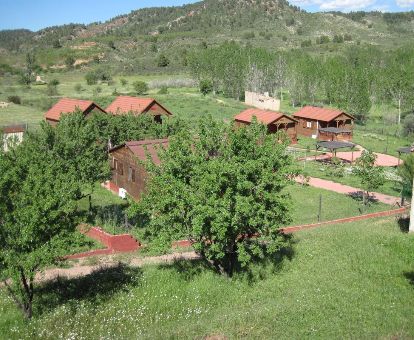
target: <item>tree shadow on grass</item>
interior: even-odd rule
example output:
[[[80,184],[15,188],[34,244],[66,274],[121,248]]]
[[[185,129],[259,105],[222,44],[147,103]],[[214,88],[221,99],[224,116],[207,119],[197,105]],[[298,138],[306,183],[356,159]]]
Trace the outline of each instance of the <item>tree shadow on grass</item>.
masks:
[[[410,272],[404,272],[404,275],[409,282],[410,284],[414,286],[414,271]]]
[[[292,237],[291,235],[283,235],[285,243],[277,252],[264,257],[252,256],[251,260],[248,266],[243,267],[239,264],[236,265],[233,276],[234,278],[245,279],[251,284],[264,279],[270,274],[278,273],[283,267],[285,260],[291,261],[294,256],[294,251],[293,246],[296,241]],[[174,269],[184,280],[189,281],[206,271],[213,271],[217,272],[213,265],[207,259],[199,259],[190,261],[186,260],[180,260],[165,264],[158,265],[158,268]]]
[[[409,225],[410,219],[408,216],[402,216],[398,218],[397,217],[397,222],[399,226],[401,232],[406,233],[408,233],[409,229]]]
[[[362,203],[363,199],[363,192],[361,191],[357,191],[355,192],[350,193],[346,196],[348,196],[357,201]],[[366,197],[366,200],[368,204],[375,204],[379,202],[374,196],[370,195],[369,197]]]
[[[138,268],[132,268],[120,263],[117,266],[97,269],[90,274],[85,276],[69,279],[59,277],[55,279],[39,285],[35,290],[35,300],[34,302],[35,314],[39,315],[52,310],[60,305],[65,304],[76,310],[79,301],[87,301],[95,304],[99,304],[108,300],[116,293],[120,291],[125,291],[129,289],[128,287],[138,285],[143,272]]]

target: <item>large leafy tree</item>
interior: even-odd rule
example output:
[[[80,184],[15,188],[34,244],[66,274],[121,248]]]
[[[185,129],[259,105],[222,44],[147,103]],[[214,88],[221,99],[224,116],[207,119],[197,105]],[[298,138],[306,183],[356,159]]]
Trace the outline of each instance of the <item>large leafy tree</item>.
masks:
[[[385,179],[383,168],[375,165],[376,156],[373,152],[364,150],[361,155],[356,161],[355,165],[353,169],[353,174],[357,176],[360,180],[364,190],[363,193],[363,202],[364,208],[368,203],[369,193],[373,191],[384,185]]]
[[[0,264],[3,278],[12,278],[6,284],[9,292],[26,317],[31,318],[35,273],[56,262],[58,258],[68,253],[68,247],[71,243],[77,220],[77,201],[92,189],[94,184],[107,178],[109,171],[106,152],[106,143],[95,134],[93,123],[83,117],[80,112],[63,116],[56,128],[44,123],[36,134],[29,134],[22,144],[0,155],[0,227]]]
[[[266,135],[264,127],[255,124],[248,128],[237,129],[222,126],[209,120],[201,125],[197,139],[183,132],[170,139],[169,149],[161,153],[161,166],[149,165],[150,178],[148,190],[141,202],[132,206],[130,211],[132,215],[146,216],[150,235],[155,239],[163,239],[166,244],[176,237],[185,237],[191,240],[194,249],[220,272],[231,276],[237,266],[246,266],[253,257],[260,257],[277,250],[283,243],[283,238],[278,230],[279,226],[290,221],[289,209],[290,205],[289,197],[283,190],[289,183],[294,171],[291,158],[285,152],[286,144],[279,143],[275,135]]]
[[[98,132],[93,121],[85,118],[81,112],[76,112],[67,115],[63,115],[59,123],[54,128],[45,123],[42,127],[43,132],[49,136],[50,147],[55,156],[64,160],[67,168],[71,171],[75,171],[78,175],[78,181],[82,183],[83,193],[87,192],[88,196],[91,193],[96,182],[102,182],[110,177],[110,171],[107,159],[107,139]]]
[[[24,143],[8,152],[0,155],[0,265],[1,275],[4,279],[9,278],[5,283],[11,296],[27,318],[31,318],[35,274],[56,261],[58,257],[67,254],[66,244],[75,228],[76,208],[76,199],[79,195],[81,190],[81,183],[75,169],[67,166],[65,159],[58,157],[50,145],[50,134],[44,133],[26,139]]]

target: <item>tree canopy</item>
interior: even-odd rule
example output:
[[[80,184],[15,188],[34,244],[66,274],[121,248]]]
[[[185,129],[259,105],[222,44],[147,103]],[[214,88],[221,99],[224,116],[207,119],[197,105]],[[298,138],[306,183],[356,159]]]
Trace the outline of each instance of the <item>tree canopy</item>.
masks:
[[[171,240],[184,237],[190,240],[195,250],[216,269],[231,276],[235,269],[247,265],[254,257],[262,257],[267,253],[276,252],[283,244],[283,238],[277,229],[290,221],[290,202],[288,194],[283,190],[290,182],[295,172],[291,157],[285,152],[286,144],[279,141],[276,135],[267,135],[264,126],[254,124],[248,128],[235,129],[230,126],[222,126],[210,120],[201,124],[196,139],[184,131],[170,138],[169,148],[160,154],[161,165],[147,164],[150,176],[148,189],[142,200],[131,207],[130,213],[148,222],[148,230],[151,238],[169,245]]]

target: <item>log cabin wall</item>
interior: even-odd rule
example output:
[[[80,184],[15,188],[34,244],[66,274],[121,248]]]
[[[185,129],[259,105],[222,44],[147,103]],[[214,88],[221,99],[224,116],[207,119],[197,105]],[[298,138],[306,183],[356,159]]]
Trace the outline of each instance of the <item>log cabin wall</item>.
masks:
[[[125,146],[110,152],[109,157],[112,175],[111,181],[120,188],[124,188],[135,200],[139,200],[146,187],[146,183],[147,173],[142,165],[138,161],[130,150]]]

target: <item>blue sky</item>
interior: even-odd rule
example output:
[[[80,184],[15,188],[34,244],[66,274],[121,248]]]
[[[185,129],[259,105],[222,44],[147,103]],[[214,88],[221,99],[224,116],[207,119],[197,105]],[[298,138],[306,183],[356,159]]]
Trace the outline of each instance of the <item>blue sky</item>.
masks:
[[[120,14],[124,14],[128,13],[132,10],[145,7],[182,5],[186,3],[197,2],[193,0],[73,0],[69,1],[63,0],[0,0],[0,29],[4,29],[27,28],[33,30],[38,30],[44,27],[74,22],[77,23],[89,23],[97,21],[104,21]],[[414,0],[291,0],[292,3],[312,12],[317,11],[323,11],[338,10],[342,11],[361,10],[398,11],[414,10]]]

